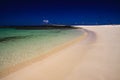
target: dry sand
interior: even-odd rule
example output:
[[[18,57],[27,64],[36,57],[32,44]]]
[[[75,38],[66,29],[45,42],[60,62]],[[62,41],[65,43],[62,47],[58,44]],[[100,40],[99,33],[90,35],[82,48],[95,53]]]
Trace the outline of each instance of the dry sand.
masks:
[[[36,62],[32,64],[29,66],[23,68],[18,71],[11,74],[5,77],[0,79],[1,80],[120,80],[120,39],[119,34],[120,36],[120,26],[118,27],[114,27],[111,25],[107,26],[91,27],[88,26],[84,27],[85,30],[88,34],[84,41],[77,41],[77,43],[72,44],[67,47],[63,49],[58,51],[55,54],[48,57],[41,61]]]

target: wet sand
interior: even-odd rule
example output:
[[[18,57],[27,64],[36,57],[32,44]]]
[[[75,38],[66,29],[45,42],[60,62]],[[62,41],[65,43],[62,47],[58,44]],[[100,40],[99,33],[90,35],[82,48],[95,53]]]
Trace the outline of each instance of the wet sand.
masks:
[[[80,40],[75,40],[74,43],[71,43],[67,46],[61,46],[63,47],[57,50],[57,47],[53,55],[48,56],[44,59],[41,61],[39,61],[35,62],[30,65],[23,68],[5,77],[0,79],[1,80],[120,80],[120,42],[120,36],[119,38],[120,32],[120,26],[118,27],[114,27],[111,25],[107,26],[91,27],[87,26],[85,27],[83,26],[86,32],[87,32],[87,36],[82,41]]]

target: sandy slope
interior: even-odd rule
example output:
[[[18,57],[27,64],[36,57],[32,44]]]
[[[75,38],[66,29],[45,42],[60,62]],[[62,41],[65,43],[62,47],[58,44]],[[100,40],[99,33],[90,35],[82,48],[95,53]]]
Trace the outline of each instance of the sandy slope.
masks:
[[[88,34],[87,38],[83,41],[81,43],[81,41],[66,48],[47,58],[42,61],[37,62],[16,72],[13,73],[1,79],[0,80],[120,80],[120,42],[120,36],[119,38],[120,32],[120,27],[113,27],[109,26],[107,27],[85,27],[86,31]],[[92,31],[94,32],[91,32]]]

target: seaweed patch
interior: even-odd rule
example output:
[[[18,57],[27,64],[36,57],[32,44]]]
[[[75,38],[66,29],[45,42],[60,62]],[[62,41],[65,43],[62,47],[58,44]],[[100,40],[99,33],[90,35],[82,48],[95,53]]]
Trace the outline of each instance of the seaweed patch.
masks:
[[[10,37],[0,38],[0,42],[7,42],[12,40],[21,39],[27,38],[29,36],[14,36]]]

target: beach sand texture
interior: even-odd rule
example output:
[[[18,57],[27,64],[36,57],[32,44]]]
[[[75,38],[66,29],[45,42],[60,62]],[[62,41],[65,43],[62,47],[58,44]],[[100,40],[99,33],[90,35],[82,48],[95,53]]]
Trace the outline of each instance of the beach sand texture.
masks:
[[[59,50],[54,54],[49,56],[41,61],[38,61],[13,73],[5,77],[0,79],[1,80],[120,80],[120,39],[119,34],[120,36],[120,28],[119,24],[118,26],[107,25],[109,26],[89,27],[89,26],[84,27],[84,28],[87,33],[86,39],[85,37],[83,41],[75,41],[77,42],[66,47],[61,50]]]

